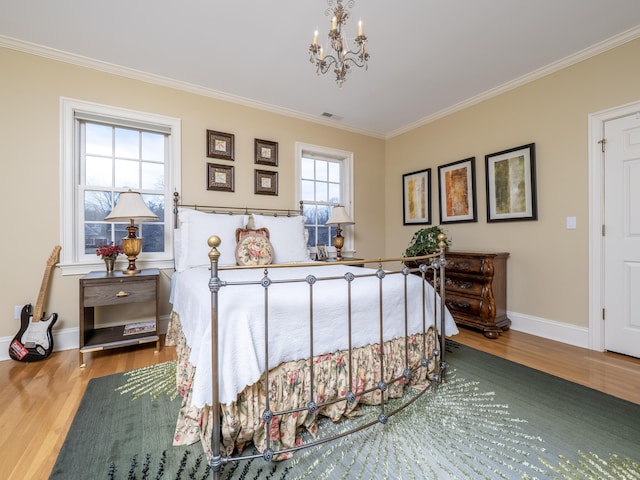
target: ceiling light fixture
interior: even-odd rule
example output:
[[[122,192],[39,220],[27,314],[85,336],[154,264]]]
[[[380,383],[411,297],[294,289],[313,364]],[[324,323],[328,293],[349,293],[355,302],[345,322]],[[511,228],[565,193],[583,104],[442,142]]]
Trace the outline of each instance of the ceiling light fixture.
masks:
[[[354,40],[357,50],[350,50],[347,40],[342,31],[350,14],[343,4],[343,0],[336,0],[333,10],[334,0],[327,0],[329,6],[324,15],[332,14],[331,29],[328,35],[330,52],[325,52],[324,48],[318,44],[318,29],[314,34],[313,41],[309,48],[310,56],[310,62],[315,64],[318,75],[327,73],[332,68],[336,76],[336,84],[341,88],[352,65],[368,68],[369,54],[366,50],[367,37],[363,33],[362,20],[358,24],[358,35]],[[347,4],[349,8],[353,7],[355,0],[348,0]]]

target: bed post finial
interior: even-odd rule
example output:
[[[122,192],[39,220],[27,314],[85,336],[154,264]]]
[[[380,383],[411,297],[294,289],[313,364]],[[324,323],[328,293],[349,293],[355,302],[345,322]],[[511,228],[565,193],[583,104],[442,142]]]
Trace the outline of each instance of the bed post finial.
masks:
[[[220,253],[217,248],[221,242],[220,237],[213,235],[208,238],[207,243],[211,249],[208,255],[211,262],[217,262],[219,257],[220,257]]]

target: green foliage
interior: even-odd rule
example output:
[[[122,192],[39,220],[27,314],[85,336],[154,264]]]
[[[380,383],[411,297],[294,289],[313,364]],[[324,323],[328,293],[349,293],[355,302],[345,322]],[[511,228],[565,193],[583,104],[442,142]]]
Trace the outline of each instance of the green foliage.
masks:
[[[440,233],[444,233],[440,226],[432,226],[430,227],[426,227],[416,231],[412,239],[404,253],[404,257],[414,257],[439,252],[438,242],[439,244],[438,236]],[[446,238],[447,249],[450,244],[450,239]]]

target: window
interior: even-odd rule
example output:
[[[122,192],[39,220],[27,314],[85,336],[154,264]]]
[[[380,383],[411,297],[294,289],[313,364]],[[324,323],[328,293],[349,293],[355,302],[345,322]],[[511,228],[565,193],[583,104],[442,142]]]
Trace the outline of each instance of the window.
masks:
[[[104,219],[116,203],[120,192],[129,190],[140,191],[146,204],[159,218],[155,222],[140,224],[138,235],[144,238],[142,252],[138,264],[143,267],[172,268],[172,232],[173,228],[172,195],[179,182],[180,151],[179,147],[180,123],[177,119],[63,99],[62,104],[63,125],[62,130],[62,225],[62,261],[63,273],[81,273],[91,270],[99,260],[95,253],[96,247],[112,242],[116,243],[126,235],[125,224],[105,222]]]
[[[331,246],[336,233],[336,226],[329,226],[325,225],[334,206],[343,205],[349,214],[352,215],[352,175],[353,153],[311,145],[297,144],[297,158],[299,199],[304,202],[303,208],[306,219],[306,228],[308,232],[308,245],[313,252],[318,244],[325,244]],[[345,239],[345,246],[342,251],[353,251],[354,245],[350,227],[343,227],[343,235]]]

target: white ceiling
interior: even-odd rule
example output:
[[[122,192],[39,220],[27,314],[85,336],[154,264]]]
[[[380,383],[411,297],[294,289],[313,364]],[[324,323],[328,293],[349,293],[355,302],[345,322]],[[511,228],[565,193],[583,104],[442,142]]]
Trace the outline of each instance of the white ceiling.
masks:
[[[640,0],[356,0],[347,27],[347,34],[355,37],[357,20],[362,19],[371,57],[368,70],[354,69],[340,90],[331,75],[318,76],[308,58],[308,48],[317,27],[321,40],[326,37],[330,21],[326,0],[173,0],[113,0],[101,2],[85,0],[0,0],[0,46],[7,46],[148,79],[216,97],[313,120],[380,137],[390,137],[429,120],[640,36]],[[323,111],[343,118],[339,121],[322,119]]]

